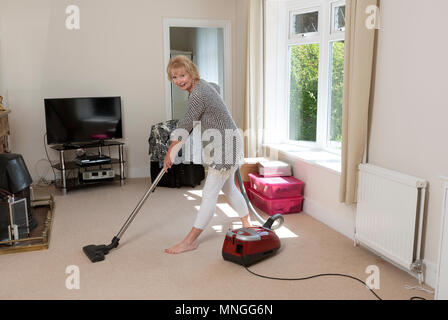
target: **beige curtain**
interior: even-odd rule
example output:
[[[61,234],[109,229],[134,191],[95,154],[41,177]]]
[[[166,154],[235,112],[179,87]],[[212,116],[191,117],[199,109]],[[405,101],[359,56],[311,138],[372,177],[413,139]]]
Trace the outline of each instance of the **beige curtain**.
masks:
[[[263,0],[247,0],[247,30],[246,53],[246,72],[245,97],[243,115],[243,129],[245,137],[244,142],[244,151],[245,157],[255,157],[260,155],[263,137],[262,132],[263,127],[264,107],[263,98],[264,94],[263,59]]]
[[[356,203],[357,191],[358,165],[362,162],[367,143],[369,106],[373,97],[373,84],[375,49],[375,41],[376,27],[372,26],[372,11],[368,10],[369,6],[378,6],[378,0],[346,0],[345,60],[343,110],[341,166],[340,201],[349,204]]]

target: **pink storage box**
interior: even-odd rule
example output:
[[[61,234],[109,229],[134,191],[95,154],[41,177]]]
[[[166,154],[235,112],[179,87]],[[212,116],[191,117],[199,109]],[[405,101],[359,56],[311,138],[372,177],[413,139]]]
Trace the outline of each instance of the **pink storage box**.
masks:
[[[302,196],[303,194],[304,182],[295,178],[291,176],[285,177],[264,177],[258,174],[251,173],[249,174],[250,182],[250,187],[257,192],[262,195],[270,199],[286,198],[293,197]]]
[[[302,211],[303,201],[303,196],[298,196],[290,198],[273,199],[269,199],[260,194],[251,188],[247,192],[251,194],[251,203],[255,206],[271,216],[279,213],[282,214],[299,213]]]
[[[285,162],[279,161],[267,160],[269,161],[260,161],[259,164],[258,168],[258,172],[260,175],[268,177],[268,176],[272,177],[283,176],[290,176],[292,175],[291,166]]]

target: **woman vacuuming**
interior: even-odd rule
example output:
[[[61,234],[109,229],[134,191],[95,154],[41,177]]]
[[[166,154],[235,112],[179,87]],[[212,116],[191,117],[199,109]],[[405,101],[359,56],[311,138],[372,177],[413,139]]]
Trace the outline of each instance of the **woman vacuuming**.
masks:
[[[248,207],[243,196],[236,186],[234,180],[234,174],[243,159],[242,138],[222,98],[219,94],[219,87],[200,78],[198,68],[191,60],[184,56],[176,56],[169,61],[167,68],[168,79],[181,89],[189,92],[188,105],[184,118],[178,123],[178,128],[185,129],[189,134],[193,129],[194,125],[200,123],[202,129],[216,134],[209,140],[214,142],[213,157],[206,153],[204,155],[206,159],[204,164],[208,167],[208,174],[204,185],[201,204],[195,221],[191,230],[183,240],[165,251],[171,254],[180,253],[196,249],[198,245],[197,239],[210,221],[215,211],[219,193],[222,190],[231,205],[239,215],[244,227],[251,227]],[[177,140],[172,136],[170,145],[164,160],[164,170],[171,168],[177,152],[172,150],[179,150],[179,144],[185,142]]]

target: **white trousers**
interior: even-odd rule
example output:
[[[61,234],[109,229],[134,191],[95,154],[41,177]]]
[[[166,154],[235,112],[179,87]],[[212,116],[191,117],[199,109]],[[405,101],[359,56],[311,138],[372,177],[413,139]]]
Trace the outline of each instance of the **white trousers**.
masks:
[[[236,186],[235,183],[235,176],[234,174],[237,168],[231,170],[230,175],[223,175],[215,170],[209,170],[204,186],[202,194],[202,201],[193,227],[204,230],[215,213],[219,192],[222,190],[231,205],[241,218],[249,214],[248,206],[243,196]]]

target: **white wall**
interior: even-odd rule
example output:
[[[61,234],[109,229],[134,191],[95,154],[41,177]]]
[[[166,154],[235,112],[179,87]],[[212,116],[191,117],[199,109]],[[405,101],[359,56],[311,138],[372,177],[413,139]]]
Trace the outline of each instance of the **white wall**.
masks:
[[[270,156],[280,160],[291,164],[294,177],[305,182],[303,212],[324,223],[349,238],[353,239],[354,234],[356,205],[347,205],[339,202],[339,195],[340,173],[305,160],[299,159],[284,152],[278,150],[278,155],[271,149],[272,154]]]
[[[372,124],[369,153],[369,162],[384,167],[427,179],[429,183],[429,189],[426,218],[424,227],[424,259],[433,273],[438,257],[442,203],[442,181],[440,177],[448,173],[448,152],[446,134],[448,114],[448,105],[446,97],[448,90],[448,51],[446,17],[448,10],[448,2],[443,0],[435,0],[423,2],[416,0],[383,0],[380,13],[382,27],[379,31],[378,56],[374,102],[372,113]]]
[[[120,95],[122,100],[124,139],[126,143],[126,156],[128,163],[128,177],[148,176],[148,140],[150,125],[165,120],[164,82],[166,77],[163,53],[162,18],[226,19],[232,21],[233,75],[233,86],[240,85],[242,81],[235,65],[241,64],[243,45],[235,43],[244,23],[245,16],[237,14],[237,0],[125,0],[1,0],[0,6],[0,95],[5,96],[7,105],[12,111],[10,118],[12,151],[22,154],[34,179],[49,169],[49,165],[39,160],[45,159],[44,141],[45,125],[43,98],[48,97],[99,96]],[[65,8],[72,3],[80,8],[81,29],[72,31],[65,28]],[[234,110],[241,110],[241,91],[234,90],[233,101]],[[51,160],[57,159],[57,153],[50,149]],[[241,117],[237,113],[236,120]]]

